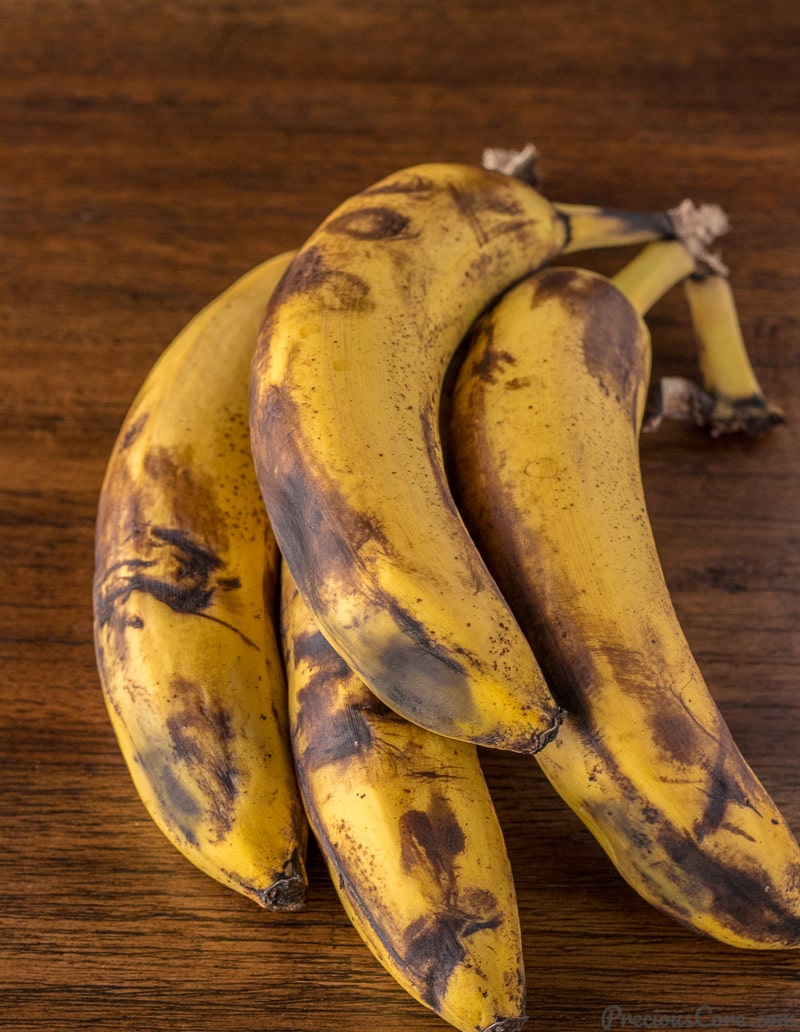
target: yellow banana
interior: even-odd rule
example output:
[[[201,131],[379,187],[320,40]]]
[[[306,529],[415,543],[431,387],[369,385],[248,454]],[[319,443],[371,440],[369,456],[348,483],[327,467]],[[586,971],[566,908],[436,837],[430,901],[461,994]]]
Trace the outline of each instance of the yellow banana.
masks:
[[[96,652],[108,712],[131,776],[149,814],[171,842],[203,872],[270,909],[298,909],[304,904],[306,827],[289,749],[285,682],[277,630],[278,553],[256,481],[249,444],[247,372],[266,300],[292,257],[285,253],[250,271],[197,315],[168,347],[153,368],[124,421],[102,485],[97,521],[94,620]]]
[[[552,268],[536,274],[512,290],[480,321],[455,384],[450,431],[453,491],[490,567],[536,652],[554,695],[566,713],[558,738],[536,758],[548,779],[596,837],[624,878],[648,901],[682,923],[726,943],[747,949],[792,947],[800,943],[800,849],[772,799],[744,760],[711,696],[679,624],[665,582],[647,514],[640,473],[638,438],[650,368],[650,339],[642,315],[651,301],[692,269],[679,243],[653,244],[613,281],[580,269]]]
[[[474,746],[428,732],[404,720],[379,701],[328,644],[284,565],[282,569],[282,634],[288,685],[292,743],[299,783],[309,819],[346,913],[377,959],[412,996],[463,1032],[518,1032],[524,1023],[525,991],[521,939],[515,891],[505,845]]]
[[[254,358],[251,382],[251,427],[255,462],[267,508],[284,558],[327,638],[376,695],[404,717],[436,732],[481,744],[526,752],[539,750],[555,734],[560,716],[527,644],[464,527],[446,483],[438,424],[440,395],[448,364],[469,326],[488,303],[521,276],[565,250],[653,239],[677,231],[669,214],[637,215],[549,203],[528,184],[502,173],[462,165],[430,164],[399,171],[346,201],[329,216],[298,252],[272,299]]]

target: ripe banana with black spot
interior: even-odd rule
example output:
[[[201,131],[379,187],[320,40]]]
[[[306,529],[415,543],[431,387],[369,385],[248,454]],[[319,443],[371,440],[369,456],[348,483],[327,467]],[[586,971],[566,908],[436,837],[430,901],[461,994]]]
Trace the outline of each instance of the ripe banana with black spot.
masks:
[[[529,647],[467,533],[451,497],[444,470],[439,429],[439,404],[446,370],[465,332],[488,303],[523,275],[564,251],[654,239],[677,232],[670,214],[638,215],[580,206],[553,205],[522,180],[494,171],[453,164],[430,164],[399,171],[341,204],[300,249],[272,298],[253,362],[251,420],[254,458],[267,509],[281,549],[302,594],[329,641],[376,694],[399,714],[433,731],[481,744],[526,752],[537,751],[555,735],[560,716]]]
[[[376,957],[411,995],[463,1032],[518,1032],[524,1023],[525,985],[516,895],[505,845],[474,746],[431,733],[404,720],[379,701],[327,642],[284,565],[282,576],[282,634],[288,685],[292,743],[299,783],[310,822],[347,915]]]
[[[102,487],[97,520],[94,619],[96,654],[108,711],[131,776],[149,814],[171,842],[203,872],[270,909],[297,909],[304,904],[307,827],[295,781],[289,745],[286,688],[277,629],[279,552],[263,507],[249,446],[248,369],[266,300],[293,256],[285,253],[250,271],[197,315],[167,348],[145,381],[121,428]]]
[[[646,508],[640,472],[638,437],[650,368],[650,338],[642,316],[654,299],[693,269],[679,244],[653,244],[612,281],[581,269],[553,268],[537,273],[506,294],[478,325],[455,385],[450,432],[452,484],[461,509],[491,569],[529,639],[565,716],[558,738],[536,758],[548,779],[593,833],[624,878],[649,902],[682,923],[733,946],[757,949],[793,947],[800,943],[800,849],[779,810],[745,761],[707,687],[680,626],[663,575]]]

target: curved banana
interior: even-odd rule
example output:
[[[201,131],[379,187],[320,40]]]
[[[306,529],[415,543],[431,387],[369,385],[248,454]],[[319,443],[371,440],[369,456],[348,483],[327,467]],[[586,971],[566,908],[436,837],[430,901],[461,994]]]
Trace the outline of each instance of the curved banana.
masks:
[[[574,206],[565,214],[524,182],[501,173],[462,165],[431,164],[400,171],[341,204],[299,250],[271,301],[254,359],[251,383],[251,426],[254,458],[267,509],[281,549],[302,594],[328,639],[376,695],[401,715],[433,731],[477,743],[525,752],[538,750],[555,734],[560,716],[526,642],[463,526],[445,479],[438,423],[440,398],[447,367],[467,329],[489,301],[523,275],[563,250],[648,239],[675,232],[668,214],[630,215]]]
[[[102,487],[97,520],[94,619],[96,654],[109,715],[133,781],[150,816],[174,845],[203,872],[270,909],[299,909],[304,903],[307,828],[295,782],[289,746],[284,677],[277,632],[278,553],[253,470],[248,427],[248,369],[266,300],[292,257],[285,253],[250,271],[196,316],[163,353],[144,383],[121,428]]]
[[[524,1023],[525,991],[521,938],[515,891],[505,845],[474,746],[429,733],[397,716],[375,697],[327,643],[284,565],[282,576],[282,631],[288,685],[292,743],[298,777],[309,820],[346,913],[376,957],[407,992],[463,1032],[518,1032]]]
[[[770,949],[800,944],[800,850],[778,809],[741,755],[705,683],[678,622],[662,572],[646,509],[640,474],[638,436],[650,367],[650,338],[641,314],[653,299],[692,269],[678,244],[654,244],[613,282],[581,269],[552,268],[536,274],[507,294],[479,324],[455,384],[450,433],[454,492],[484,556],[534,648],[554,694],[566,714],[557,740],[536,758],[550,782],[593,833],[624,878],[648,901],[680,922],[733,946]]]

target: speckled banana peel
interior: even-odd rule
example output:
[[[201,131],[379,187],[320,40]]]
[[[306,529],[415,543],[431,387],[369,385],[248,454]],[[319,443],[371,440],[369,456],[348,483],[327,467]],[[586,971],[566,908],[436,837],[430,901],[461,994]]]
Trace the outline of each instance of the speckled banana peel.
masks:
[[[649,334],[642,316],[648,304],[691,270],[674,244],[652,244],[613,282],[587,270],[553,267],[533,275],[506,294],[482,320],[472,338],[454,388],[449,437],[453,491],[482,552],[533,647],[565,716],[557,739],[536,757],[551,784],[593,833],[626,881],[654,906],[692,929],[732,946],[764,950],[796,947],[800,941],[800,849],[780,812],[743,757],[709,691],[680,626],[663,575],[646,508],[641,479],[638,439],[651,363]]]
[[[130,774],[148,813],[171,843],[203,872],[268,909],[293,910],[304,906],[307,827],[295,779],[289,744],[285,680],[278,637],[278,549],[265,513],[250,454],[248,418],[248,368],[267,298],[292,258],[284,253],[251,270],[197,315],[162,354],[144,383],[121,428],[104,478],[97,517],[93,620],[97,660],[108,711]]]
[[[557,732],[560,714],[528,645],[467,532],[451,496],[444,470],[439,425],[439,403],[447,368],[467,330],[488,303],[524,275],[564,251],[650,240],[675,234],[670,214],[628,214],[590,207],[553,205],[521,178],[478,167],[437,162],[401,170],[340,204],[304,243],[272,297],[254,358],[251,382],[251,427],[254,459],[268,513],[280,547],[300,591],[329,641],[376,695],[400,715],[432,731],[477,744],[525,752],[539,751]]]
[[[310,823],[346,913],[375,956],[410,995],[462,1032],[517,1032],[525,1022],[525,984],[516,893],[501,831],[474,745],[433,734],[399,717],[372,694],[327,642],[284,565],[281,586],[283,644],[288,686],[292,744],[298,779]]]

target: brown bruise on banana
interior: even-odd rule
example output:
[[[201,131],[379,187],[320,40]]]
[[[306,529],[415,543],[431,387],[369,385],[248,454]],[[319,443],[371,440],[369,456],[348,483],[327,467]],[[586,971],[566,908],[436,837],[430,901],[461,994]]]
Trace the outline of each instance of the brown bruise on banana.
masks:
[[[537,273],[531,295],[531,307],[550,300],[563,306],[577,320],[583,323],[582,348],[586,369],[597,382],[602,392],[635,418],[637,410],[635,400],[646,387],[647,371],[644,350],[638,342],[644,330],[641,320],[632,305],[616,286],[604,278],[580,269],[555,267]]]
[[[315,834],[322,838],[325,854],[333,864],[339,852],[325,831],[325,825],[316,809],[312,779],[325,766],[335,766],[344,780],[351,765],[357,770],[374,764],[377,770],[392,770],[397,776],[437,783],[449,776],[443,769],[413,768],[417,750],[402,747],[403,728],[408,728],[411,736],[418,734],[356,679],[319,630],[296,629],[288,613],[296,588],[285,586],[282,612],[286,666],[305,669],[302,687],[297,690],[293,740],[299,778]],[[379,898],[365,899],[343,863],[336,865],[336,875],[352,906],[366,916],[386,955],[394,957],[397,965],[410,971],[421,997],[435,1012],[440,1010],[453,974],[469,955],[466,940],[482,931],[500,928],[504,919],[499,901],[489,890],[459,885],[458,858],[466,849],[466,835],[445,793],[431,788],[426,809],[411,808],[400,816],[401,865],[413,879],[436,886],[435,903],[427,914],[412,922],[403,932],[401,947],[381,929],[394,925],[394,914],[381,915]],[[509,973],[520,982],[521,972]]]
[[[328,643],[320,631],[316,631],[293,637],[291,660],[293,664],[305,663],[312,672],[304,685],[297,693],[297,705],[302,725],[312,729],[325,728],[325,734],[315,734],[309,743],[301,746],[301,762],[306,771],[313,772],[331,763],[342,763],[369,752],[375,744],[374,720],[379,715],[385,719],[397,719],[389,708],[374,696],[365,692],[357,699],[342,706],[325,686],[348,680],[351,676],[348,666]]]
[[[530,231],[532,223],[519,202],[499,191],[475,192],[469,188],[465,189],[452,181],[447,187],[453,203],[463,219],[469,226],[478,244],[482,248],[497,238],[507,235],[523,240]]]
[[[495,896],[486,890],[459,887],[457,860],[466,847],[465,835],[446,797],[434,791],[427,810],[408,810],[400,819],[402,864],[410,874],[428,878],[441,887],[444,898],[443,906],[416,920],[405,930],[403,944],[406,962],[415,975],[425,1002],[435,1010],[439,1009],[453,973],[468,955],[465,940],[481,931],[498,928],[503,922],[502,911]]]
[[[417,198],[427,198],[436,190],[436,185],[432,179],[418,173],[407,171],[402,171],[397,174],[370,187],[362,192],[362,196],[368,197],[386,194],[413,195]]]
[[[324,249],[316,245],[310,245],[299,252],[288,267],[272,295],[260,334],[269,336],[275,313],[279,307],[297,294],[314,294],[315,300],[323,310],[336,311],[369,312],[374,306],[369,285],[358,275],[331,267],[326,258]]]
[[[99,633],[109,626],[118,640],[120,657],[125,655],[124,636],[128,630],[142,630],[142,619],[129,604],[135,593],[146,592],[177,613],[212,620],[234,631],[248,648],[259,647],[234,626],[209,612],[219,594],[240,590],[240,577],[227,574],[223,557],[228,548],[225,517],[216,504],[213,486],[204,484],[196,471],[192,471],[188,457],[178,457],[161,448],[147,452],[142,464],[142,475],[136,477],[120,457],[115,468],[113,490],[103,491],[98,512],[94,588],[95,614]],[[170,524],[154,523],[149,516],[164,494],[164,484],[170,484]],[[143,429],[143,419],[133,424],[137,438]],[[133,443],[124,437],[122,453]]]
[[[241,775],[230,748],[234,737],[230,713],[215,701],[205,686],[176,677],[170,684],[177,702],[166,721],[168,739],[154,740],[150,748],[141,749],[134,758],[154,787],[161,806],[162,819],[179,832],[189,846],[198,846],[201,834],[211,834],[213,841],[223,841],[235,823],[237,798],[240,791]],[[182,778],[179,772],[182,767],[189,772],[190,778]]]
[[[358,240],[366,240],[409,239],[415,237],[417,233],[410,231],[410,217],[387,206],[365,205],[331,219],[325,225],[325,232],[344,234]]]
[[[181,616],[211,620],[231,630],[241,639],[243,648],[260,648],[237,628],[211,613],[218,594],[241,590],[240,577],[228,574],[223,556],[229,546],[225,529],[230,523],[216,505],[214,488],[192,470],[188,456],[180,456],[161,448],[145,452],[138,478],[132,472],[125,458],[146,429],[147,415],[137,418],[123,438],[111,474],[111,486],[102,492],[98,511],[94,595],[96,648],[105,694],[121,721],[125,719],[112,685],[126,665],[129,636],[148,633],[135,599],[141,593],[149,595]],[[232,716],[219,701],[213,687],[177,677],[171,683],[175,704],[170,713],[163,742],[154,738],[149,748],[140,748],[134,759],[154,788],[161,806],[161,819],[176,830],[188,846],[197,847],[203,834],[221,842],[232,829],[242,777],[229,745],[233,742]],[[170,485],[169,526],[151,522],[150,516],[164,498],[165,484]],[[123,687],[130,696],[146,698],[149,689],[126,678]],[[178,772],[183,767],[191,776],[184,780]],[[114,656],[114,670],[108,667],[107,656]]]
[[[333,481],[327,480],[324,506],[318,504],[318,484],[328,478],[310,471],[302,443],[302,419],[294,403],[286,393],[273,386],[270,403],[259,408],[262,420],[256,431],[265,440],[273,439],[279,431],[286,442],[279,457],[281,470],[263,470],[261,480],[268,485],[268,503],[276,528],[281,527],[279,540],[282,553],[301,592],[313,609],[323,608],[323,591],[345,597],[359,593],[363,587],[353,574],[360,569],[359,554],[366,544],[379,548],[385,556],[392,557],[391,543],[374,517],[354,511]],[[371,656],[384,681],[392,683],[402,676],[403,700],[415,712],[424,713],[427,719],[448,723],[455,712],[471,720],[474,710],[465,669],[451,648],[431,639],[425,626],[395,598],[385,594],[375,600],[380,608],[390,613],[401,634],[377,647]],[[412,688],[423,680],[436,685],[435,697],[428,689],[415,700]],[[309,538],[315,541],[315,561],[312,565],[307,559]]]
[[[571,585],[555,583],[543,556],[553,551],[548,542],[527,534],[524,557],[506,547],[527,520],[504,489],[502,463],[478,458],[495,455],[481,414],[484,385],[503,390],[515,390],[514,357],[497,344],[492,312],[477,324],[467,369],[468,399],[460,405],[471,416],[460,424],[463,439],[448,442],[449,476],[469,528],[538,659],[556,702],[566,711],[560,740],[580,743],[571,747],[593,771],[589,778],[608,785],[607,793],[588,792],[579,802],[578,813],[603,841],[609,827],[616,829],[614,849],[627,842],[619,870],[625,876],[635,870],[634,882],[646,888],[651,900],[683,924],[697,930],[694,918],[702,911],[745,940],[788,946],[800,944],[800,914],[786,901],[800,889],[800,866],[788,865],[787,884],[776,884],[757,862],[757,851],[748,859],[747,845],[759,846],[737,818],[744,808],[762,817],[765,829],[783,823],[770,799],[740,753],[720,713],[713,707],[710,725],[684,701],[666,667],[657,631],[645,627],[640,648],[597,646],[611,670],[600,675],[597,654],[583,644],[585,636],[578,622],[570,618]],[[643,732],[663,752],[665,766],[674,769],[676,783],[700,780],[695,792],[703,802],[690,826],[678,826],[653,805],[617,763],[614,742],[608,741],[593,704],[598,679],[612,677],[622,691],[643,701],[640,711],[648,715]],[[630,414],[645,375],[643,362],[633,375],[620,367],[620,358],[628,350],[620,326],[632,337],[639,333],[638,322],[622,317],[611,334],[613,356],[601,358],[602,337],[583,336],[587,368]],[[536,297],[541,299],[538,280],[547,279],[546,290],[562,304],[575,303],[575,290],[583,294],[583,278],[555,268],[537,276]],[[719,832],[740,838],[745,847],[734,862],[724,841],[708,844]],[[559,745],[539,758],[547,774],[549,757],[558,784]],[[504,505],[490,505],[490,500],[505,497]]]

